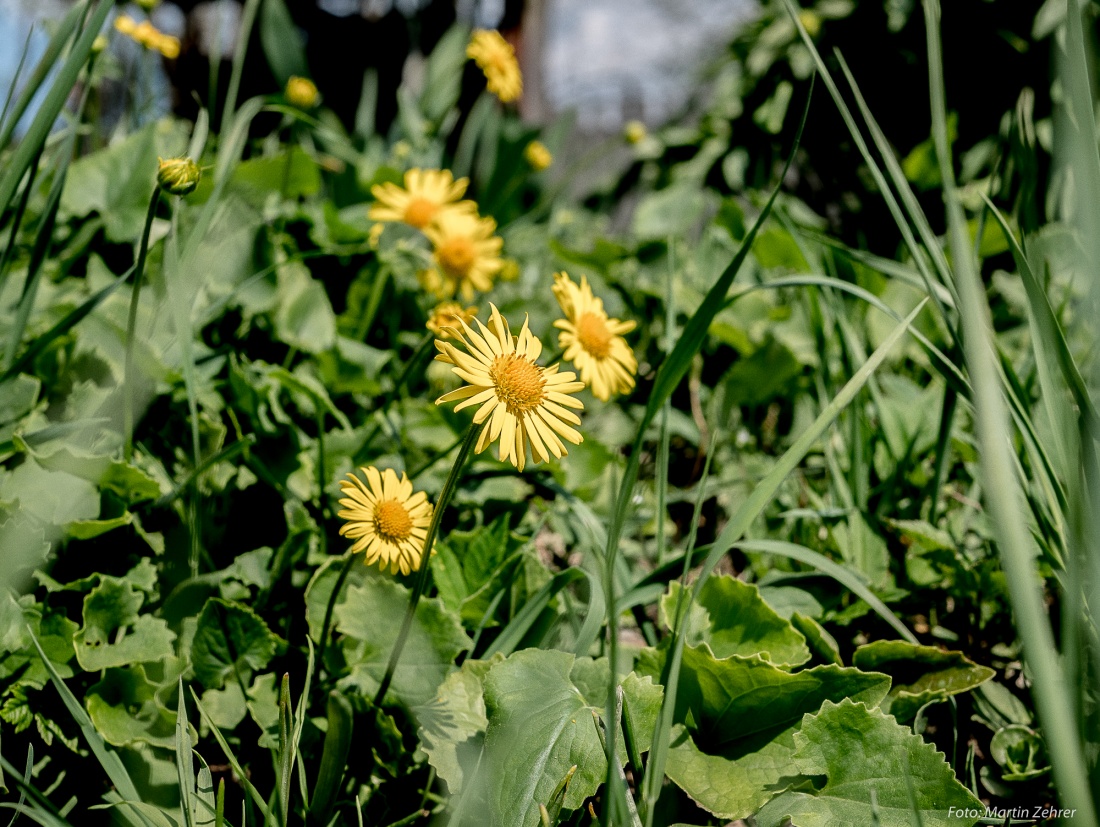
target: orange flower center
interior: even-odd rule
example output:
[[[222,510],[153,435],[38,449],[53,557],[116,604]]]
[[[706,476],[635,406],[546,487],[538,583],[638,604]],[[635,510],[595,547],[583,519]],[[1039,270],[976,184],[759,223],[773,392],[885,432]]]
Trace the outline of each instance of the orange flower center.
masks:
[[[505,354],[495,358],[490,368],[489,373],[497,397],[513,415],[522,416],[532,411],[539,406],[545,396],[544,390],[545,382],[541,369],[526,357],[515,354]]]
[[[408,539],[413,528],[413,524],[408,512],[402,504],[395,500],[386,500],[380,502],[375,506],[373,518],[375,531],[382,539],[392,544],[396,544]]]
[[[467,237],[459,236],[446,239],[435,249],[435,256],[441,267],[451,276],[457,278],[465,278],[477,258],[477,250],[472,240]]]
[[[586,312],[580,316],[576,323],[576,334],[579,342],[586,352],[598,359],[606,358],[610,353],[613,334],[608,330],[605,320],[600,315],[590,312]]]
[[[409,200],[404,213],[404,222],[416,228],[421,229],[429,225],[438,211],[438,205],[432,201],[421,197],[414,197]]]

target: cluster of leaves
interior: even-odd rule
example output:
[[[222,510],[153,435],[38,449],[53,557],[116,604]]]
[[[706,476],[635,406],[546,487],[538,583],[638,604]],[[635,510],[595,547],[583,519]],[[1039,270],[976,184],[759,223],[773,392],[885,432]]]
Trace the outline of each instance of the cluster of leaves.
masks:
[[[763,207],[728,137],[665,130],[634,145],[639,166],[652,165],[627,231],[611,238],[605,213],[572,203],[522,156],[535,131],[485,95],[467,112],[457,106],[467,32],[455,29],[431,53],[421,89],[402,88],[394,129],[378,135],[368,94],[350,132],[324,109],[307,115],[277,95],[228,106],[220,135],[173,120],[152,124],[77,159],[68,140],[40,145],[41,159],[16,146],[0,182],[6,243],[0,265],[0,383],[0,686],[5,756],[49,747],[51,760],[8,775],[51,824],[105,796],[114,816],[136,825],[224,823],[405,824],[434,811],[451,824],[588,824],[621,793],[632,824],[714,824],[754,816],[758,825],[877,823],[971,824],[981,796],[1048,796],[1048,761],[1030,709],[1006,680],[1021,673],[1004,576],[990,547],[995,528],[975,501],[979,476],[951,282],[925,278],[941,244],[896,261],[825,236],[828,224],[793,194]],[[610,405],[586,397],[585,440],[558,463],[517,474],[485,453],[469,463],[430,565],[435,591],[421,600],[387,695],[375,706],[412,584],[348,562],[333,507],[342,475],[365,463],[405,470],[420,489],[438,493],[467,419],[432,404],[450,377],[424,362],[430,304],[416,276],[429,256],[415,233],[371,234],[370,189],[419,166],[471,177],[470,195],[494,218],[518,273],[486,298],[530,320],[552,350],[550,274],[562,266],[585,271],[613,316],[637,319],[638,389]],[[1029,417],[1038,368],[1026,360],[1030,306],[1016,276],[1002,269],[993,282],[1007,382],[1019,396],[1021,467],[1035,475],[1028,500],[1048,575],[1066,552],[1057,481],[1041,476],[1045,455]],[[776,86],[754,116],[769,134],[781,132],[787,105],[815,61],[806,13],[762,22],[752,78],[771,78],[780,46],[796,75]],[[136,321],[135,376],[126,371],[130,277],[153,189],[157,161],[187,148],[208,170],[195,193],[159,204]],[[307,71],[281,3],[264,0],[260,33],[279,82]],[[78,13],[57,33],[75,82],[107,3],[99,3],[77,38]],[[1049,289],[1068,292],[1072,273],[1058,265],[1060,226],[1049,224],[1031,250],[1055,274]],[[704,572],[694,593],[678,578],[717,549],[741,577]],[[678,357],[688,378],[654,418],[649,403]],[[972,232],[995,266],[1010,245],[1012,226]],[[726,302],[709,293],[731,258],[744,274]],[[143,410],[128,457],[120,421],[128,398]],[[624,514],[613,492],[633,463],[640,480]],[[704,130],[734,117],[720,82]],[[658,163],[677,135],[699,151],[680,164]],[[248,137],[261,111],[283,119],[270,135]],[[608,526],[621,525],[618,560],[605,568]],[[826,0],[812,14],[840,21],[853,8]],[[900,347],[897,322],[931,294]],[[1036,148],[1007,137],[1021,170]],[[726,533],[746,513],[753,541]],[[101,778],[87,771],[89,747],[108,770]],[[52,126],[65,97],[35,119]]]

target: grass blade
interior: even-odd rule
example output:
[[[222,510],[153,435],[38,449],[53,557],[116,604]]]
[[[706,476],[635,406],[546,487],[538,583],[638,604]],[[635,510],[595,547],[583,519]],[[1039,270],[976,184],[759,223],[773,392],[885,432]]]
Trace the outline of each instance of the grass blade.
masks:
[[[0,174],[0,215],[6,210],[30,163],[46,140],[57,118],[76,83],[79,73],[91,54],[92,45],[114,5],[113,0],[101,0],[59,71],[50,90],[38,111],[27,133]]]
[[[939,26],[940,10],[937,0],[924,0],[934,139],[942,177],[949,232],[949,241],[956,273],[967,363],[974,386],[974,399],[986,503],[1007,579],[1018,632],[1023,642],[1023,654],[1033,678],[1032,691],[1050,754],[1053,773],[1064,806],[1076,810],[1076,819],[1086,827],[1096,827],[1097,823],[1071,695],[1062,671],[1035,564],[1034,545],[1021,515],[1021,495],[1010,455],[1010,431],[992,354],[993,330],[954,177],[947,122]],[[1071,30],[1079,10],[1074,0],[1068,14]],[[1092,123],[1092,110],[1089,106],[1087,123]]]

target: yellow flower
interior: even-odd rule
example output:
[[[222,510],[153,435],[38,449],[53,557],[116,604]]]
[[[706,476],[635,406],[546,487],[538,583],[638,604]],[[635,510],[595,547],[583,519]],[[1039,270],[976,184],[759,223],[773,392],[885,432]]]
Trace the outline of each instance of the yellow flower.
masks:
[[[469,213],[451,210],[439,214],[435,222],[423,231],[434,246],[433,257],[436,267],[422,274],[425,286],[441,299],[451,298],[458,291],[465,301],[470,301],[477,291],[485,292],[491,289],[494,275],[502,268],[500,254],[503,243],[501,238],[493,234],[496,226],[495,221]]]
[[[555,274],[555,283],[552,289],[566,317],[554,322],[554,326],[560,329],[558,346],[564,350],[564,358],[572,362],[579,371],[582,382],[590,386],[594,395],[603,401],[608,401],[613,394],[625,394],[634,388],[637,364],[634,354],[622,335],[631,331],[637,326],[633,321],[624,322],[609,317],[604,309],[602,300],[593,294],[586,277],[582,276],[580,286],[575,284],[565,272]]]
[[[466,53],[468,58],[473,59],[486,76],[488,90],[504,103],[516,100],[522,94],[522,77],[513,47],[496,30],[475,30],[467,47]]]
[[[340,534],[355,540],[350,550],[354,552],[365,551],[367,565],[378,563],[383,572],[389,567],[392,574],[407,574],[418,569],[422,562],[427,529],[431,521],[433,508],[423,491],[414,494],[412,484],[404,473],[400,477],[390,468],[380,473],[374,466],[360,469],[366,478],[366,484],[356,475],[349,473],[339,486],[346,497],[338,502],[346,509],[337,513],[347,523],[340,528]]]
[[[543,170],[549,167],[553,161],[553,157],[548,148],[540,141],[534,140],[527,145],[524,151],[524,157],[527,162],[534,170],[539,171]]]
[[[115,18],[113,25],[115,29],[122,34],[128,36],[133,36],[137,29],[137,23],[134,19],[127,15],[120,15]]]
[[[180,52],[180,42],[178,38],[163,33],[156,29],[149,20],[144,20],[139,23],[127,15],[119,15],[114,21],[114,27],[118,32],[131,38],[145,49],[156,50],[169,59],[174,59],[178,57]]]
[[[317,87],[310,79],[298,76],[291,76],[287,82],[284,92],[284,98],[293,106],[305,110],[311,109],[317,104],[319,96]]]
[[[131,35],[134,40],[145,48],[153,48],[153,44],[158,36],[161,34],[152,24],[149,20],[144,20],[136,25]]]
[[[460,328],[461,323],[469,324],[475,318],[478,311],[477,307],[471,306],[464,308],[457,302],[449,301],[442,303],[435,307],[426,323],[426,328],[438,338],[458,338],[455,334],[455,330]]]
[[[173,36],[159,33],[157,37],[152,39],[152,43],[151,48],[157,49],[166,59],[173,60],[179,57],[180,51],[180,43],[179,39]]]
[[[632,145],[636,145],[643,141],[647,136],[647,129],[643,122],[636,120],[631,120],[626,123],[624,127],[624,137],[627,142]]]
[[[404,178],[404,189],[391,182],[372,187],[372,193],[377,202],[369,210],[369,219],[380,222],[402,222],[417,229],[423,230],[437,220],[443,212],[456,211],[467,213],[476,213],[476,205],[471,201],[460,201],[468,185],[468,179],[464,178],[455,181],[450,170],[433,170],[411,169],[406,172]]]
[[[499,439],[499,460],[511,462],[519,471],[524,469],[529,448],[535,462],[548,461],[551,455],[559,458],[567,454],[562,438],[575,445],[582,441],[581,434],[569,425],[580,425],[580,418],[567,408],[583,409],[583,403],[571,396],[585,387],[572,372],[558,372],[558,364],[544,369],[536,363],[542,349],[541,342],[531,333],[526,319],[518,337],[513,337],[507,322],[491,304],[491,319],[488,328],[475,318],[478,332],[463,321],[458,339],[466,352],[446,341],[436,340],[437,360],[453,365],[452,372],[469,384],[440,397],[435,404],[459,401],[454,410],[476,405],[475,423],[489,422],[482,431],[476,449],[478,453]]]

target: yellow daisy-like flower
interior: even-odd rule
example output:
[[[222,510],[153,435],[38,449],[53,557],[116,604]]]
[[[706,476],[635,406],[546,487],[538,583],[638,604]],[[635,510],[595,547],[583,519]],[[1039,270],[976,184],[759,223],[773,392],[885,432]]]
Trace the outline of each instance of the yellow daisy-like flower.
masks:
[[[465,302],[472,300],[477,291],[485,292],[491,289],[494,277],[502,267],[501,252],[504,241],[494,234],[496,223],[490,218],[483,218],[467,212],[448,211],[440,214],[434,224],[424,229],[424,233],[432,243],[435,268],[422,274],[425,286],[441,299],[447,299],[459,292]]]
[[[478,311],[477,307],[471,306],[464,308],[459,303],[451,301],[442,303],[435,307],[426,323],[426,328],[438,338],[458,338],[455,334],[456,329],[460,330],[461,323],[469,324],[475,318]]]
[[[633,352],[622,336],[635,328],[637,323],[610,318],[604,309],[602,299],[594,295],[586,278],[582,275],[580,285],[575,284],[565,272],[555,274],[555,283],[552,289],[566,317],[553,323],[559,330],[559,346],[564,350],[564,358],[572,362],[579,371],[582,382],[590,386],[594,395],[603,401],[608,401],[613,394],[626,394],[634,388],[637,363]]]
[[[499,460],[511,462],[519,471],[524,469],[529,448],[535,462],[548,461],[551,455],[560,458],[568,453],[562,440],[579,445],[582,435],[570,425],[580,425],[580,418],[567,408],[583,409],[583,402],[571,396],[585,387],[572,372],[558,372],[558,364],[545,368],[536,363],[542,349],[541,342],[531,333],[526,319],[518,337],[513,337],[507,322],[494,305],[492,309],[489,327],[476,320],[477,332],[464,322],[455,334],[465,351],[445,341],[436,340],[437,360],[453,365],[452,372],[469,384],[440,397],[435,404],[458,402],[455,411],[471,406],[479,406],[474,416],[474,423],[489,422],[482,431],[476,449],[478,453],[499,439]]]
[[[464,178],[455,181],[450,170],[433,170],[411,169],[404,174],[404,188],[389,182],[372,187],[372,193],[377,202],[369,210],[369,219],[379,222],[401,222],[423,231],[446,213],[453,212],[471,214],[476,212],[476,206],[473,201],[461,201],[468,185],[468,179]]]
[[[351,547],[352,552],[364,551],[368,566],[377,563],[383,572],[389,567],[392,574],[399,572],[406,575],[418,569],[422,562],[427,529],[431,521],[433,509],[424,492],[413,492],[413,486],[404,473],[400,477],[390,468],[381,472],[373,466],[360,469],[366,477],[366,483],[350,472],[347,479],[340,482],[340,487],[346,497],[338,502],[346,509],[337,513],[339,517],[347,521],[339,533],[356,541]]]
[[[502,102],[506,103],[516,100],[522,94],[522,77],[513,47],[496,30],[474,30],[466,51],[467,57],[474,60],[486,77],[488,90]]]
[[[528,164],[536,171],[542,171],[549,167],[553,162],[553,156],[547,147],[541,141],[535,140],[529,143],[525,148],[524,153],[524,157]]]

